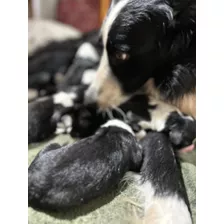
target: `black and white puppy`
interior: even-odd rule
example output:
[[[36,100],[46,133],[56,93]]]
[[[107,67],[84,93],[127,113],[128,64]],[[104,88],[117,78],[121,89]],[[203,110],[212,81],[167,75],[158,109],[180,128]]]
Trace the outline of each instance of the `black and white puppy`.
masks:
[[[56,128],[56,122],[51,119],[54,113],[54,103],[52,97],[45,97],[36,101],[30,102],[28,105],[28,143],[32,143],[41,141],[46,139],[49,137],[55,132]]]
[[[98,102],[100,108],[104,109],[114,106],[118,106],[128,100],[134,94],[142,88],[152,96],[156,95],[163,101],[176,105],[183,112],[195,116],[196,65],[196,4],[195,0],[178,1],[174,0],[113,0],[107,15],[101,29],[101,35],[104,48],[96,78],[90,87],[86,94],[86,103],[93,102]]]
[[[196,137],[196,120],[192,117],[184,114],[174,106],[167,104],[162,101],[151,98],[148,101],[147,111],[148,113],[148,117],[145,117],[137,122],[141,129],[145,131],[153,130],[154,131],[166,133],[169,137],[175,149],[180,149],[187,146],[191,145],[193,141]],[[128,117],[130,120],[134,120],[135,116],[132,112],[129,112]]]
[[[179,164],[174,153],[174,150],[168,138],[165,134],[156,132],[150,132],[145,138],[140,141],[143,151],[143,161],[140,174],[136,174],[131,172],[126,175],[125,180],[133,180],[139,192],[141,199],[143,196],[144,204],[144,219],[137,223],[163,224],[162,223],[166,224],[170,223],[175,224],[191,224],[192,222],[190,208]]]
[[[65,84],[72,86],[74,82],[76,85],[81,84],[82,77],[84,70],[89,69],[94,69],[99,62],[99,53],[100,55],[102,50],[102,46],[98,40],[98,30],[93,31],[85,34],[77,39],[70,39],[62,41],[56,41],[48,43],[47,45],[36,50],[33,54],[29,56],[28,60],[29,60],[28,66],[29,80],[28,86],[30,89],[34,89],[38,91],[40,96],[53,94],[53,93],[57,92],[60,86],[60,91],[66,91]],[[64,84],[60,84],[62,80]]]
[[[95,135],[77,142],[73,144],[62,147],[57,144],[49,145],[38,154],[30,166],[28,171],[29,179],[28,192],[29,206],[41,209],[63,209],[84,204],[116,187],[127,171],[139,171],[142,159],[142,151],[130,127],[124,123],[118,120],[111,120],[101,127]]]
[[[86,137],[90,135],[94,134],[98,127],[104,123],[112,117],[123,120],[131,127],[135,134],[138,140],[139,140],[146,136],[148,131],[153,130],[167,134],[172,142],[173,146],[177,150],[187,146],[191,145],[193,141],[196,137],[196,120],[193,118],[182,113],[175,107],[167,104],[161,101],[150,99],[144,95],[136,95],[132,97],[118,108],[110,109],[111,117],[107,113],[99,112],[97,105],[83,105],[78,109],[74,111],[73,118],[73,127],[71,133],[72,137]]]
[[[57,134],[66,132],[70,132],[72,128],[72,122],[68,115],[73,114],[75,108],[77,109],[83,101],[83,97],[86,86],[82,85],[81,86],[68,89],[67,93],[62,91],[57,93],[52,96],[43,97],[29,103],[28,106],[28,143],[33,143],[41,141],[46,139],[54,134]]]
[[[68,87],[72,86],[83,85],[90,85],[95,77],[97,68],[99,63],[100,57],[96,47],[90,43],[88,42],[84,42],[78,49],[74,58],[73,62],[66,73],[65,74],[63,79],[61,83],[59,83],[59,89],[65,91]]]

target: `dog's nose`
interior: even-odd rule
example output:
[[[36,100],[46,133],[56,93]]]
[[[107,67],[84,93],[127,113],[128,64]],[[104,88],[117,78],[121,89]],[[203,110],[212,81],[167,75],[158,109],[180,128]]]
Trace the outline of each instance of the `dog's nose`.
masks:
[[[97,97],[97,91],[95,89],[91,88],[90,88],[85,92],[84,99],[84,104],[87,105],[96,103]]]

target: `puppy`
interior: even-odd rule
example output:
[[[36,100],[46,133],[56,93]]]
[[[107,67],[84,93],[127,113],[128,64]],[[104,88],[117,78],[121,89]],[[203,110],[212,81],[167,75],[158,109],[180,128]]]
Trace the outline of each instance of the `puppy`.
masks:
[[[195,105],[196,83],[196,4],[195,0],[178,1],[144,0],[113,0],[107,15],[101,29],[101,36],[103,44],[103,52],[96,77],[86,94],[86,103],[93,102],[97,102],[100,108],[104,109],[114,106],[118,106],[126,101],[139,90],[143,90],[147,94],[170,104],[173,104],[179,107],[181,111],[195,117],[196,116]]]
[[[53,99],[50,97],[45,97],[36,101],[30,102],[28,105],[28,144],[44,140],[51,136],[55,131],[56,129],[56,122],[51,119],[53,115],[54,111],[54,106]]]
[[[76,88],[71,88],[66,92],[62,92],[57,93],[52,96],[48,96],[40,98],[35,101],[28,103],[28,143],[33,143],[41,141],[46,139],[54,134],[63,133],[67,131],[65,130],[70,130],[72,125],[72,121],[68,122],[68,118],[62,116],[68,115],[73,113],[74,108],[78,108],[83,99],[84,92],[86,88],[85,86],[81,86]],[[61,129],[63,124],[63,130]]]
[[[143,119],[138,121],[138,125],[145,131],[153,130],[154,131],[166,133],[171,141],[175,149],[180,149],[187,146],[191,145],[196,137],[196,120],[192,117],[182,113],[182,112],[175,107],[164,102],[159,100],[155,100],[151,98],[148,102],[147,112],[148,110],[148,116]],[[134,119],[132,113],[129,113],[129,118]]]
[[[101,113],[98,109],[96,105],[91,105],[85,106],[83,105],[79,108],[74,110],[74,114],[73,112],[72,117],[73,122],[72,125],[72,129],[70,133],[71,136],[75,138],[83,138],[88,137],[94,134],[99,127],[107,121],[109,120],[109,117],[105,114]]]
[[[148,131],[153,130],[166,133],[169,137],[175,149],[180,149],[187,146],[191,144],[196,137],[196,121],[192,117],[185,115],[178,110],[176,108],[164,103],[161,101],[149,100],[147,96],[138,94],[132,97],[118,108],[116,108],[109,110],[111,115],[109,117],[107,113],[99,112],[97,106],[98,105],[92,105],[82,106],[77,110],[74,111],[73,124],[73,128],[71,134],[74,137],[86,137],[93,134],[98,128],[102,124],[112,117],[123,120],[131,127],[135,134],[138,139],[145,137]]]
[[[30,166],[28,172],[29,177],[28,194],[29,206],[41,209],[64,209],[84,204],[116,187],[127,171],[138,171],[141,165],[142,155],[141,149],[135,138],[133,133],[130,127],[124,123],[118,120],[111,120],[101,127],[95,135],[70,145],[62,147],[57,144],[49,145],[38,154]]]
[[[98,30],[94,30],[83,35],[79,38],[75,39],[69,39],[62,41],[56,41],[48,43],[47,45],[36,50],[33,54],[28,57],[28,64],[29,82],[28,84],[29,88],[36,89],[40,94],[40,96],[53,94],[57,92],[61,81],[65,78],[65,74],[72,73],[73,78],[70,77],[67,81],[73,79],[77,82],[76,76],[80,76],[79,74],[83,72],[79,70],[90,69],[94,69],[99,61],[98,56],[101,52],[102,47],[98,40]],[[77,60],[81,58],[75,56],[79,52],[80,48],[84,43],[88,43],[93,49],[95,51],[92,55],[90,51],[90,55],[97,59],[96,61],[88,60]],[[85,59],[89,56],[88,48],[81,56],[84,55]],[[60,90],[66,91],[66,89],[62,88]],[[68,84],[71,86],[71,83]]]
[[[134,183],[139,191],[140,197],[144,197],[144,219],[137,223],[158,224],[166,224],[170,223],[175,224],[191,224],[192,222],[190,209],[180,167],[177,161],[171,144],[168,138],[165,134],[156,132],[150,132],[145,138],[140,141],[143,151],[143,162],[139,175],[131,172],[126,175],[125,179],[134,181]]]
[[[85,42],[79,47],[77,51],[74,59],[73,62],[66,73],[62,81],[62,83],[59,83],[59,89],[64,91],[66,90],[68,86],[87,85],[91,84],[92,80],[93,80],[96,73],[97,65],[98,67],[100,57],[97,50],[91,43],[87,42]]]

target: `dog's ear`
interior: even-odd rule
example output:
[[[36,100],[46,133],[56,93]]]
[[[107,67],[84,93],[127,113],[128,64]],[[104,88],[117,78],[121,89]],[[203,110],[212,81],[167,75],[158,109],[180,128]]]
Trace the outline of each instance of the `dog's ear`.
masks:
[[[183,0],[183,4],[174,5],[173,8],[173,22],[171,27],[168,27],[168,31],[167,33],[168,37],[167,40],[170,40],[170,51],[173,56],[174,56],[189,48],[190,44],[195,43],[196,39],[196,6],[194,1],[190,0],[191,1],[185,1],[189,4],[187,6],[184,2]]]

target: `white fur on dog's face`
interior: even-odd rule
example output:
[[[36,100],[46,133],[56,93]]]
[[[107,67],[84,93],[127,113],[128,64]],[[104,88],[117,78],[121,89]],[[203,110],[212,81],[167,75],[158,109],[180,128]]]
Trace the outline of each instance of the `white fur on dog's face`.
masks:
[[[120,85],[120,84],[114,75],[113,75],[109,65],[108,58],[106,50],[104,50],[103,55],[101,59],[100,65],[98,69],[97,74],[94,78],[94,79],[88,90],[87,90],[85,98],[90,98],[92,102],[98,101],[97,102],[98,104],[100,109],[106,109],[110,107],[114,107],[119,105],[125,102],[129,99],[129,96],[125,95]]]
[[[108,55],[106,49],[106,45],[109,31],[111,26],[121,10],[123,9],[128,2],[128,0],[122,0],[117,3],[114,1],[112,1],[111,6],[109,13],[104,22],[101,29],[102,37],[104,48],[103,54],[101,58],[100,64],[98,69],[97,74],[91,85],[87,91],[86,94],[87,101],[93,102],[97,102],[101,109],[105,109],[113,106],[117,106],[129,99],[129,97],[124,94],[119,82],[113,74],[110,68],[109,64]]]
[[[140,1],[136,0],[113,0],[101,30],[102,41],[104,49],[96,76],[86,93],[85,98],[86,102],[97,103],[100,109],[105,109],[118,106],[126,101],[137,92],[141,90],[150,79],[154,79],[156,84],[156,91],[167,100],[177,99],[182,96],[183,91],[188,92],[192,90],[190,85],[194,88],[195,82],[194,75],[194,60],[194,56],[192,52],[194,47],[194,32],[185,32],[185,23],[190,25],[194,31],[194,3],[192,3],[186,9],[191,17],[179,19],[175,17],[175,7],[168,1],[151,0],[153,1],[144,0]],[[181,49],[186,49],[186,52],[190,51],[193,56],[189,59],[190,67],[183,65],[183,69],[187,71],[187,73],[181,71],[180,66],[173,66],[180,61],[177,56],[185,57]],[[188,83],[184,87],[181,81],[188,78],[186,74],[192,74]],[[177,22],[183,23],[183,30],[177,28],[182,25],[176,26]],[[192,40],[192,48],[190,44]],[[176,74],[178,74],[178,81],[176,75]]]
[[[101,28],[102,43],[104,48],[99,67],[95,79],[87,91],[85,97],[87,102],[97,102],[100,109],[105,109],[118,106],[126,101],[137,91],[144,85],[146,81],[154,75],[153,70],[159,60],[160,55],[157,46],[156,42],[160,36],[161,31],[163,35],[164,25],[166,21],[167,25],[171,19],[172,21],[172,10],[167,4],[158,0],[152,1],[145,0],[141,2],[140,1],[120,0],[118,1],[114,0],[111,4],[108,14]],[[153,17],[160,17],[156,19]]]

